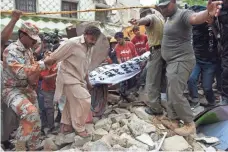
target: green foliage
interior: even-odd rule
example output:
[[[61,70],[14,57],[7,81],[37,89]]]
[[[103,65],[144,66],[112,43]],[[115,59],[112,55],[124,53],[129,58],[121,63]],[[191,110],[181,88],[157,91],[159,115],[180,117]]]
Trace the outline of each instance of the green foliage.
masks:
[[[206,6],[208,1],[206,0],[183,0],[183,2],[188,4],[190,6],[197,5]]]

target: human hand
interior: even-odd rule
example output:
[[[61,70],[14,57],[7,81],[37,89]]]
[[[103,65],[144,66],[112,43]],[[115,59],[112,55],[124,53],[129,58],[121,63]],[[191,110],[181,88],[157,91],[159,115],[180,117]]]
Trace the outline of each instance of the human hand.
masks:
[[[223,2],[221,1],[213,1],[212,3],[212,0],[209,0],[207,6],[207,10],[210,16],[213,17],[215,16],[216,18],[218,16],[222,7],[223,6],[221,6]]]
[[[22,15],[22,11],[18,10],[14,10],[12,13],[12,20],[17,21],[19,20],[21,15]]]
[[[137,20],[136,19],[132,19],[128,22],[133,25],[137,25]]]
[[[31,87],[35,88],[37,85],[39,80],[40,72],[35,72],[31,74],[28,76],[28,83]]]

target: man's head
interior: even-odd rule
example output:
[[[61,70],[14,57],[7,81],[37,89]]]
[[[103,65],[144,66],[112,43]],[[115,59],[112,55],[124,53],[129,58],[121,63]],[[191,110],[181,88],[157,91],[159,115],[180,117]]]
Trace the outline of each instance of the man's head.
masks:
[[[140,18],[146,17],[146,16],[154,13],[153,10],[154,9],[148,8],[141,8],[139,12],[140,14]]]
[[[139,26],[137,26],[135,25],[132,30],[133,32],[136,36],[140,36],[140,30]]]
[[[38,33],[39,35],[39,30],[37,26],[33,24],[28,22],[23,22],[18,32],[19,36],[19,38],[21,42],[24,46],[26,48],[32,48],[36,43],[41,41],[39,36]]]
[[[95,26],[91,25],[92,26],[87,26],[84,31],[84,36],[86,45],[89,47],[91,47],[95,45],[98,39],[101,34],[101,32],[99,28]]]
[[[117,40],[118,44],[123,45],[125,41],[124,38],[124,36],[123,32],[117,32],[115,35],[115,39]]]
[[[159,4],[158,6],[159,10],[162,14],[164,17],[168,17],[172,16],[175,12],[177,8],[176,0],[159,0]]]

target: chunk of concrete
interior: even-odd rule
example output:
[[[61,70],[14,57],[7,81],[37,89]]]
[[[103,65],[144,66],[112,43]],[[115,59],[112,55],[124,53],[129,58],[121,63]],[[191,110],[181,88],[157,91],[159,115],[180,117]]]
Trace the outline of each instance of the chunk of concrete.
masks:
[[[129,118],[131,114],[129,113],[124,113],[126,114],[121,114],[113,115],[111,118],[112,123],[116,123],[123,119],[128,119]]]
[[[108,100],[108,102],[112,104],[115,104],[119,102],[120,100],[120,96],[112,94],[108,94],[108,98],[107,96]]]
[[[129,129],[134,136],[134,137],[142,135],[144,133],[149,133],[156,132],[156,128],[155,126],[144,121],[139,119],[137,116],[132,116],[131,119],[130,123],[128,125]]]
[[[58,146],[54,143],[52,139],[48,138],[49,139],[45,139],[44,144],[44,151],[54,151],[58,150]]]
[[[124,133],[124,135],[123,133],[120,137],[121,140],[120,141],[124,139],[125,139],[127,143],[126,148],[130,148],[130,147],[135,145],[137,147],[145,150],[149,150],[149,146],[138,141],[133,138],[129,135]]]
[[[129,113],[131,112],[127,110],[122,108],[114,108],[116,109],[112,109],[118,114],[122,114]]]
[[[135,107],[137,108],[133,108],[132,110],[140,119],[148,121],[153,117],[145,112],[145,107]]]
[[[121,127],[122,127],[128,124],[129,123],[128,119],[123,119],[119,121]]]
[[[154,143],[149,135],[144,133],[145,134],[139,135],[141,136],[136,137],[137,140],[143,143],[148,145],[149,147],[150,145],[150,149],[154,149],[155,147],[155,143]]]
[[[101,128],[99,129],[97,129],[94,133],[93,141],[96,141],[102,138],[103,136],[108,134],[109,133],[105,130]]]
[[[106,143],[100,140],[99,140],[95,142],[90,142],[86,143],[83,147],[83,150],[88,151],[112,151],[112,147]]]
[[[109,131],[111,127],[112,121],[108,118],[104,119],[102,119],[98,121],[95,125],[95,128],[96,130],[101,128],[107,131]]]
[[[167,138],[165,140],[162,146],[162,150],[167,151],[188,151],[191,146],[188,143],[182,136],[175,135],[175,136]]]
[[[76,136],[75,133],[71,133],[69,134],[63,135],[65,134],[60,134],[55,137],[55,144],[59,146],[60,146],[72,143],[74,142],[74,137]]]
[[[85,127],[87,131],[89,134],[93,134],[95,131],[94,124],[86,124]]]
[[[116,130],[116,129],[120,128],[120,124],[118,122],[113,124],[112,124],[111,128],[112,130]]]
[[[124,133],[129,134],[131,133],[127,125],[124,126],[115,130],[114,133],[120,136],[120,135]]]
[[[83,138],[79,136],[75,136],[74,140],[75,138],[75,143],[73,144],[77,147],[81,147],[86,143],[92,140],[92,136],[85,138]]]

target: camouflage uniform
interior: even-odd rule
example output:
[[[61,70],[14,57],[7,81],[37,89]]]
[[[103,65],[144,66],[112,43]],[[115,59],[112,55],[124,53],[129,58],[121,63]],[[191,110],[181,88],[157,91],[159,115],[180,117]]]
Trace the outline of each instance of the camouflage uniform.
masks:
[[[43,63],[39,63],[35,62],[31,49],[26,49],[20,41],[21,40],[17,40],[17,42],[13,43],[7,47],[4,51],[3,56],[3,73],[2,78],[4,83],[2,93],[2,100],[16,113],[20,120],[20,124],[16,135],[17,141],[23,142],[28,144],[29,149],[35,149],[39,141],[39,139],[41,124],[39,115],[38,111],[38,107],[37,96],[35,90],[29,85],[28,81],[28,77],[33,73],[39,71],[44,67]],[[29,23],[23,23],[20,30],[28,34],[32,38],[36,40],[38,39],[38,29],[33,25]]]

